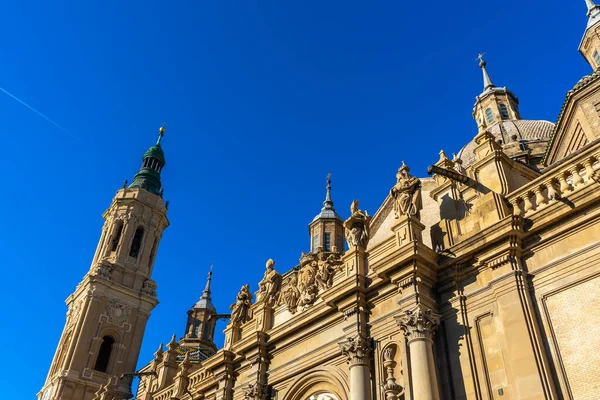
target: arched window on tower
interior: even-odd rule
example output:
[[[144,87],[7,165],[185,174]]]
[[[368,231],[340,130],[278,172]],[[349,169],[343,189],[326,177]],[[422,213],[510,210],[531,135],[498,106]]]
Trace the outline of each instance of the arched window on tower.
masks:
[[[116,224],[115,232],[112,239],[111,246],[111,251],[116,251],[118,245],[121,238],[123,227],[123,221],[119,220],[118,220]]]
[[[509,115],[508,110],[506,105],[501,103],[499,106],[500,110],[500,112],[502,119],[509,119]]]
[[[488,123],[492,123],[494,120],[493,113],[491,109],[492,108],[487,108],[485,111],[486,116]]]
[[[144,234],[144,230],[141,226],[136,229],[130,250],[129,255],[129,256],[137,258],[138,257],[141,246],[142,241]]]
[[[115,340],[110,336],[104,336],[98,354],[94,368],[94,370],[102,372],[107,372],[108,365],[109,363],[113,345]]]

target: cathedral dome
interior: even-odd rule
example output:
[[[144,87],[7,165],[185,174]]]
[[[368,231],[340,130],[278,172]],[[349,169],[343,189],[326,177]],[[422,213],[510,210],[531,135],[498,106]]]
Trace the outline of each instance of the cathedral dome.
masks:
[[[543,120],[510,120],[500,122],[488,128],[488,131],[492,133],[497,140],[502,141],[502,144],[510,143],[516,135],[516,140],[528,142],[531,141],[549,140],[554,129],[554,123]],[[463,162],[463,166],[467,167],[476,161],[474,150],[477,145],[473,139],[459,151],[458,156]]]

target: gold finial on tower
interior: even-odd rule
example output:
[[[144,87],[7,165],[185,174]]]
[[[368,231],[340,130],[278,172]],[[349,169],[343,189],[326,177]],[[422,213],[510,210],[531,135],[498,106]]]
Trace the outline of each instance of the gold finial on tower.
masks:
[[[165,125],[166,127],[166,121],[164,121],[162,126],[159,129],[159,137],[157,143],[157,145],[159,145],[166,130]]]

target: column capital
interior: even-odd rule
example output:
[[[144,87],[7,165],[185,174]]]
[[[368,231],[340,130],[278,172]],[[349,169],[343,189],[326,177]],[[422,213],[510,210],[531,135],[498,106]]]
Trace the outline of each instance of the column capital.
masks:
[[[351,367],[357,365],[368,365],[372,349],[372,340],[366,336],[359,333],[356,337],[350,337],[338,344],[343,355],[347,357],[347,361]]]
[[[395,317],[396,322],[404,333],[409,342],[418,339],[423,339],[432,340],[439,325],[439,316],[430,310],[423,310],[420,308],[413,310],[407,310],[402,315]]]

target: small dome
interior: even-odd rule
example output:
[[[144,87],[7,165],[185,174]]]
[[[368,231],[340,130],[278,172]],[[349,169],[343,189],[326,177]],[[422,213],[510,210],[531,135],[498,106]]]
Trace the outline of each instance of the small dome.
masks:
[[[503,144],[511,142],[515,135],[519,141],[550,140],[555,125],[551,122],[543,120],[515,120],[513,121],[503,121],[492,126],[487,130],[496,137],[496,140],[501,140]],[[477,145],[473,139],[459,151],[458,156],[463,162],[463,167],[468,167],[476,161],[474,150]]]
[[[164,165],[165,161],[164,153],[160,144],[157,144],[149,148],[143,156],[143,158],[149,158],[151,157],[160,160]]]
[[[336,219],[342,221],[344,220],[336,213],[336,211],[332,208],[328,208],[324,207],[319,214],[315,216],[312,222],[314,222],[319,219]]]

